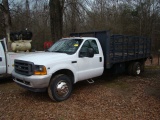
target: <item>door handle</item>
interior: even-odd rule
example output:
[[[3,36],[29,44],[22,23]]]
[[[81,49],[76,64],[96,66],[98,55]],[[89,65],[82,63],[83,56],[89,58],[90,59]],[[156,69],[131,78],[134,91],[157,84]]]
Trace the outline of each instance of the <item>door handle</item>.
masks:
[[[70,63],[77,63],[77,61],[73,61]]]
[[[102,62],[102,57],[99,57],[99,61]]]

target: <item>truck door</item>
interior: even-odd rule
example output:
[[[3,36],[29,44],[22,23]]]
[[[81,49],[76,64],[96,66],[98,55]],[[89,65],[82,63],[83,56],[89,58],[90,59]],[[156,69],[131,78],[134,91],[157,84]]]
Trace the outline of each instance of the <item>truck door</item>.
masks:
[[[3,42],[4,41],[0,41],[0,74],[6,73],[6,65],[5,54],[5,50]]]
[[[79,73],[78,71],[78,76],[79,80],[83,80],[99,76],[102,74],[104,69],[103,64],[103,56],[102,52],[100,55],[100,52],[98,48],[97,44],[95,40],[88,40],[86,41],[85,41],[81,48],[79,52],[78,65]],[[87,51],[87,48],[93,48],[94,50],[94,56],[90,58],[91,57],[86,57],[85,53],[86,55]],[[83,54],[85,55],[81,55],[82,54]]]

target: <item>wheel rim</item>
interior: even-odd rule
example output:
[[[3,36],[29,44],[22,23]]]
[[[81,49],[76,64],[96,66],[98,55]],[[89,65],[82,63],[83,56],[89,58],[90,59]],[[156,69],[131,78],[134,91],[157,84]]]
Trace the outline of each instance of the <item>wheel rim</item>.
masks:
[[[136,71],[137,75],[139,75],[141,71],[140,68],[140,66],[138,66]]]
[[[65,97],[69,92],[69,87],[67,83],[63,81],[59,81],[61,82],[58,82],[56,89],[57,93],[57,95],[61,97]]]

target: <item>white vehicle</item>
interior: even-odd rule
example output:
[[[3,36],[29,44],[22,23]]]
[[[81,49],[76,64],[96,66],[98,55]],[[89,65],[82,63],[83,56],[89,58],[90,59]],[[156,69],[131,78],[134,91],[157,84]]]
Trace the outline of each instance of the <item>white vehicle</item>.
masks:
[[[7,46],[6,44],[6,40],[5,38],[1,40],[0,41],[0,77],[3,77],[7,75],[8,76],[9,74],[10,76],[14,68],[14,59],[28,54],[32,54],[29,52],[21,52],[23,51],[19,52],[15,53],[17,52],[8,52]]]
[[[68,98],[71,94],[73,85],[79,81],[86,80],[102,75],[105,69],[112,70],[116,72],[128,71],[129,74],[135,75],[139,75],[144,68],[144,63],[146,59],[150,56],[150,39],[138,37],[119,35],[114,35],[110,36],[108,31],[103,31],[99,32],[77,33],[70,35],[72,36],[78,36],[74,37],[64,38],[58,41],[50,48],[49,48],[47,52],[43,53],[32,54],[20,57],[16,59],[14,63],[15,67],[14,71],[12,73],[13,79],[17,84],[26,89],[37,92],[46,91],[47,89],[49,97],[53,100],[58,101],[62,101]],[[94,36],[92,37],[78,37],[79,36]],[[93,81],[88,82],[94,82]]]

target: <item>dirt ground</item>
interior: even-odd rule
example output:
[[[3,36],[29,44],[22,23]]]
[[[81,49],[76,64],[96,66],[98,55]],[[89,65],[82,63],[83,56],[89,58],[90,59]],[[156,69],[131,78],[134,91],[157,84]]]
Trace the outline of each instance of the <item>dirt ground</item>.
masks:
[[[47,93],[36,93],[28,91],[20,87],[16,84],[9,78],[1,79],[0,82],[0,120],[31,120],[44,119],[63,120],[160,120],[160,65],[159,67],[155,61],[151,66],[147,60],[145,72],[141,74],[142,75],[137,77],[129,76],[124,74],[115,76],[106,74],[101,77],[95,79],[95,84],[90,84],[86,81],[80,82],[74,85],[74,89],[72,95],[68,100],[61,102],[54,102],[48,97]]]

